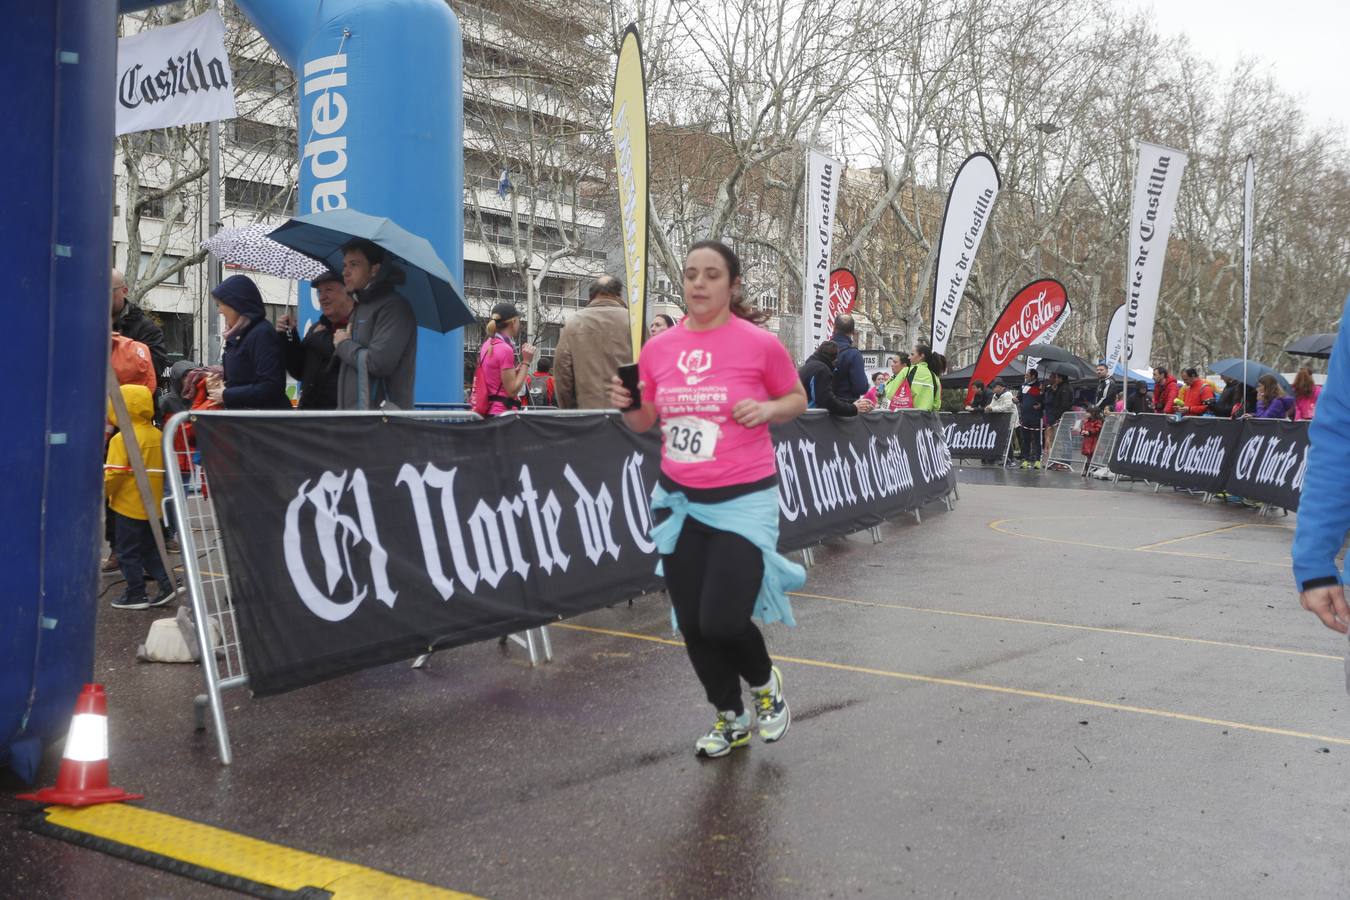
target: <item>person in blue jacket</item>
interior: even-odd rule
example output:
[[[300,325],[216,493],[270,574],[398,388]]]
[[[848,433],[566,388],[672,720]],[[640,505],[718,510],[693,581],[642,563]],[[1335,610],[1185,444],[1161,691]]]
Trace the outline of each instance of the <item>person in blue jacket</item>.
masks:
[[[846,314],[835,317],[833,341],[838,345],[839,351],[835,366],[833,391],[836,398],[852,403],[864,395],[869,389],[864,360],[860,351],[854,346],[855,322],[852,316]]]
[[[1350,349],[1338,338],[1330,360],[1327,379],[1309,432],[1310,446],[1292,550],[1294,578],[1303,608],[1317,615],[1328,628],[1345,634],[1350,626],[1350,610],[1345,599],[1342,573],[1335,562],[1350,528]],[[1350,332],[1350,296],[1347,301],[1341,324],[1340,337]]]
[[[291,404],[285,392],[285,365],[283,339],[266,320],[266,310],[260,293],[255,283],[246,275],[236,274],[226,279],[212,291],[220,313],[225,319],[224,347],[222,355],[225,383],[222,400],[226,409],[291,409]]]

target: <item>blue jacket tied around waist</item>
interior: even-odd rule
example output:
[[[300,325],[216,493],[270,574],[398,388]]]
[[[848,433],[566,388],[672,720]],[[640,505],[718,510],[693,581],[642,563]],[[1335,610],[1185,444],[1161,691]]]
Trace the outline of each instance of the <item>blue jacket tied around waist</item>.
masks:
[[[741,535],[762,551],[764,562],[764,575],[752,615],[766,624],[781,621],[790,626],[796,625],[787,593],[805,586],[806,577],[804,568],[781,555],[777,549],[779,533],[778,490],[770,488],[714,504],[691,502],[682,492],[668,492],[658,484],[652,494],[652,510],[669,510],[671,515],[651,529],[651,535],[661,556],[670,555],[674,550],[686,518],[690,517],[712,528]],[[663,575],[663,566],[658,562],[657,573]],[[676,618],[672,608],[672,622]]]

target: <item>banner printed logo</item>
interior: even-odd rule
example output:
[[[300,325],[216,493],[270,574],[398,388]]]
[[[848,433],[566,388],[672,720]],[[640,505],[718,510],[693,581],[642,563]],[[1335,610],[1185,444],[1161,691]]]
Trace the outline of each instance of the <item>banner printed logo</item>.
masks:
[[[1064,285],[1053,279],[1043,279],[1031,283],[1016,293],[1002,312],[987,336],[971,378],[966,397],[967,405],[971,402],[975,392],[974,381],[988,382],[999,376],[1007,364],[1059,321],[1068,308]]]
[[[826,335],[833,334],[835,320],[840,316],[851,312],[857,300],[858,286],[856,278],[848,268],[839,268],[832,271],[829,276],[828,307],[829,311],[825,331]]]
[[[219,13],[212,10],[184,22],[144,31],[118,41],[116,129],[118,135],[158,128],[235,118],[236,114],[233,77],[224,43],[225,27]]]
[[[978,153],[967,158],[958,170],[950,188],[942,224],[934,282],[931,327],[931,345],[934,352],[945,353],[970,274],[994,203],[1001,187],[1001,180],[993,159],[988,154]]]

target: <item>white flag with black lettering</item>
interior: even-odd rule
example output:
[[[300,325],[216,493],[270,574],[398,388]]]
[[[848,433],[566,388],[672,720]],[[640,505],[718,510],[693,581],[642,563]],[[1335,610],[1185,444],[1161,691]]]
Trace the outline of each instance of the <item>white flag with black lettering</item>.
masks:
[[[952,182],[943,219],[936,267],[931,326],[931,347],[934,352],[945,353],[991,210],[1001,186],[1001,180],[993,159],[985,153],[977,153],[965,159]]]
[[[233,79],[224,42],[225,26],[218,12],[213,10],[181,23],[145,31],[119,40],[116,121],[117,134],[232,118],[236,116]]]
[[[1110,321],[1106,343],[1106,350],[1104,357],[1108,370],[1113,372],[1117,364],[1124,359],[1124,351],[1127,304],[1117,307]]]
[[[1139,160],[1129,226],[1129,256],[1127,262],[1126,318],[1123,355],[1127,369],[1150,368],[1151,349],[1161,279],[1180,182],[1188,160],[1183,151],[1140,141]]]
[[[804,266],[803,337],[802,359],[808,358],[820,344],[831,337],[829,330],[831,322],[828,293],[833,226],[836,216],[836,206],[843,164],[812,149],[807,154]]]
[[[1252,233],[1253,227],[1255,179],[1254,159],[1250,154],[1246,162],[1244,182],[1243,273],[1243,352],[1244,366],[1243,381],[1246,382],[1247,361],[1249,357],[1249,327]]]

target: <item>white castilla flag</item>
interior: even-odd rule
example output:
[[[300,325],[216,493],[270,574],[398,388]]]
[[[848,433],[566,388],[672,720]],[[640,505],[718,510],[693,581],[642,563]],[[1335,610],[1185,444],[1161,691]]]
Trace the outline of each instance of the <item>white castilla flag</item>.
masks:
[[[931,347],[934,352],[945,353],[991,210],[1001,187],[1001,180],[993,159],[986,153],[975,153],[965,160],[954,177],[948,196],[942,223],[936,263],[931,323]]]
[[[1122,362],[1124,355],[1125,329],[1128,304],[1123,304],[1116,308],[1109,325],[1106,343],[1106,351],[1103,357],[1109,371],[1114,371],[1117,364]]]
[[[1180,182],[1187,163],[1187,155],[1181,151],[1140,141],[1139,160],[1128,231],[1127,285],[1123,358],[1127,368],[1149,368],[1159,289]]]
[[[1046,331],[1035,339],[1035,343],[1042,344],[1052,344],[1060,331],[1069,318],[1072,312],[1071,302],[1066,301],[1063,312]],[[1041,359],[1037,357],[1028,357],[1025,362],[1025,368],[1029,370],[1037,368]]]
[[[805,195],[806,204],[804,260],[803,345],[801,359],[809,358],[819,345],[831,337],[830,330],[833,319],[830,313],[829,288],[831,265],[832,236],[843,164],[814,150],[807,150]]]
[[[118,40],[116,130],[118,135],[153,129],[234,118],[236,114],[233,77],[224,43],[225,26],[218,12],[212,10],[187,21],[149,30]]]

